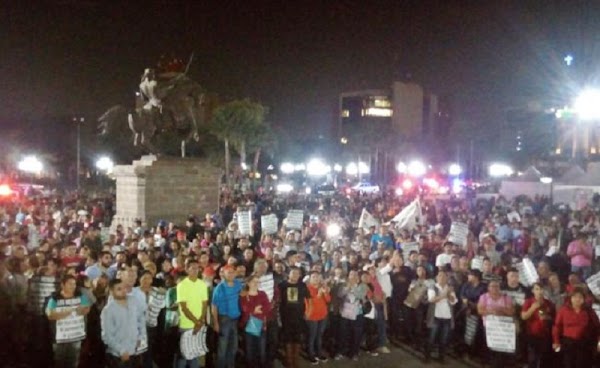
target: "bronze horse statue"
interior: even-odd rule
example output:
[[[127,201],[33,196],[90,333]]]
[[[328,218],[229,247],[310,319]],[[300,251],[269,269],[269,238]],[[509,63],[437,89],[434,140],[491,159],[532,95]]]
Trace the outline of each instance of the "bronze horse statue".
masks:
[[[184,158],[186,154],[186,143],[193,139],[199,141],[198,127],[205,123],[205,96],[203,88],[188,77],[187,73],[190,63],[184,70],[177,68],[162,70],[158,73],[152,68],[146,69],[141,79],[139,90],[136,94],[136,105],[134,109],[128,109],[121,105],[114,106],[107,110],[98,120],[101,135],[107,135],[115,125],[127,123],[133,134],[133,144],[143,146],[150,154],[162,154],[152,142],[154,137],[161,132],[174,131],[181,139],[181,154]]]

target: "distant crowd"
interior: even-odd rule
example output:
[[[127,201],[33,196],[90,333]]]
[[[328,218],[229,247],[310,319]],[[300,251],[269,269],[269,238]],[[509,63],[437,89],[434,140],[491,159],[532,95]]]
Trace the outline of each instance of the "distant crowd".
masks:
[[[422,358],[424,363],[463,360],[476,365],[498,367],[599,367],[600,333],[600,282],[596,243],[600,220],[598,209],[593,203],[580,210],[552,205],[547,198],[521,198],[513,201],[464,199],[420,200],[421,214],[403,229],[390,220],[413,200],[385,194],[305,197],[228,193],[223,195],[218,213],[197,217],[191,214],[185,223],[144,224],[140,219],[131,228],[111,223],[114,202],[112,198],[88,198],[80,195],[25,198],[16,203],[0,203],[0,335],[0,360],[12,367],[48,366],[51,360],[55,367],[213,367],[224,368],[262,366],[296,368],[302,359],[316,366],[332,360],[362,360],[376,365],[380,355],[397,354],[394,347],[401,346]],[[290,209],[304,211],[302,229],[290,229],[286,217]],[[277,230],[269,234],[261,229],[261,216],[276,214]],[[469,234],[459,242],[453,232],[453,224],[467,224]],[[250,231],[240,226],[238,212],[251,211]],[[358,221],[366,210],[377,222]],[[339,225],[340,233],[327,233],[331,224]]]

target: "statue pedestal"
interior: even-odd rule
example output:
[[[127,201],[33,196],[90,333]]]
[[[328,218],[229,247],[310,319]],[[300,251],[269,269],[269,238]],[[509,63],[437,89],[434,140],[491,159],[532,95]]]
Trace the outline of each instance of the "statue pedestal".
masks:
[[[125,228],[134,226],[134,222],[137,218],[142,221],[143,226],[152,227],[156,225],[160,219],[183,225],[188,215],[193,214],[201,217],[206,213],[212,213],[218,208],[220,171],[205,160],[193,158],[157,157],[153,155],[147,155],[129,165],[116,165],[113,171],[116,181],[116,213],[112,221],[111,231],[115,229],[119,223]]]

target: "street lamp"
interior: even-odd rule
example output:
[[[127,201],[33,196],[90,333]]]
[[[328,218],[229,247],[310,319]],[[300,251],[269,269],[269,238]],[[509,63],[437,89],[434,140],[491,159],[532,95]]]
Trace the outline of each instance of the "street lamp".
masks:
[[[454,163],[450,165],[448,169],[448,173],[452,176],[458,176],[462,173],[462,169],[461,166],[455,163]]]
[[[505,164],[499,163],[495,163],[490,165],[488,171],[490,176],[493,177],[498,177],[509,176],[513,174],[514,173],[513,169],[509,166]]]
[[[408,172],[411,176],[418,177],[425,175],[427,169],[424,163],[419,161],[413,161],[409,163],[408,168]]]
[[[589,88],[584,90],[579,94],[575,100],[574,105],[574,109],[578,116],[581,121],[600,120],[600,90],[591,88]]]
[[[39,174],[43,169],[43,164],[36,156],[30,155],[24,157],[17,165],[18,169],[24,172],[34,174]]]
[[[105,173],[108,174],[112,173],[113,167],[114,167],[114,163],[110,158],[106,156],[101,156],[96,162],[96,167],[101,171],[107,172]]]
[[[321,160],[317,159],[312,159],[307,163],[306,167],[306,171],[308,175],[313,176],[322,176],[327,174],[331,171],[331,167],[327,165],[324,164]]]
[[[281,164],[280,169],[283,174],[291,174],[293,173],[295,169],[293,164],[288,162],[286,162]]]

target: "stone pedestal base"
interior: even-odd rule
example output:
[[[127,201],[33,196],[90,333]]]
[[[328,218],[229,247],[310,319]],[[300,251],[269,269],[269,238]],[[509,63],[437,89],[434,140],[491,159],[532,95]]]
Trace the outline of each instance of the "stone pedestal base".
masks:
[[[113,171],[116,181],[117,194],[116,205],[116,213],[113,219],[111,229],[114,230],[119,223],[125,228],[134,226],[134,222],[137,218],[142,221],[144,227],[155,227],[159,220],[180,224],[184,224],[187,217],[191,214],[203,217],[205,213],[214,213],[218,206],[220,170],[204,160],[193,158],[158,157],[150,155],[135,161],[130,165],[120,165],[115,167]]]

